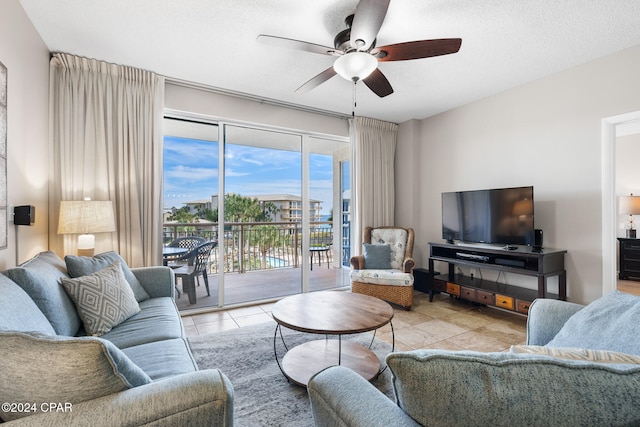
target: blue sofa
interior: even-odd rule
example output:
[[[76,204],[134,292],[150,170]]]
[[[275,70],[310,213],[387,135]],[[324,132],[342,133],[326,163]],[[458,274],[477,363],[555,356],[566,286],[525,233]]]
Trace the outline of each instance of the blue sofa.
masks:
[[[344,367],[330,367],[311,378],[308,389],[316,426],[479,426],[640,426],[640,298],[615,291],[586,306],[551,299],[538,299],[531,305],[527,325],[527,344],[522,346],[513,346],[509,352],[487,353],[468,351],[420,350],[392,353],[385,359],[392,373],[396,401],[392,401],[354,372]]]
[[[179,313],[174,302],[174,275],[169,267],[129,268],[114,251],[91,258],[81,257],[66,257],[64,261],[52,252],[43,252],[20,266],[5,271],[0,276],[0,399],[3,403],[0,416],[6,425],[43,426],[75,425],[79,426],[170,425],[196,426],[201,425],[233,426],[233,388],[227,377],[218,370],[199,371],[188,346]],[[100,285],[104,280],[120,284],[120,290],[134,307],[134,314],[124,320],[115,318],[116,326],[103,328],[95,337],[87,334],[88,325],[95,326],[82,308],[105,305],[106,318],[121,308],[119,303],[112,306],[90,294],[81,294],[77,302],[67,291],[67,287],[87,278]],[[114,271],[113,275],[105,276],[107,270]]]

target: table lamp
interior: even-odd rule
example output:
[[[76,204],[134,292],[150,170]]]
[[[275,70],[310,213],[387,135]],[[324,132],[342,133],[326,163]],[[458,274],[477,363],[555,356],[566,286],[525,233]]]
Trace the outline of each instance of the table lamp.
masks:
[[[630,196],[623,196],[619,198],[619,213],[629,215],[626,233],[626,238],[636,238],[636,231],[633,216],[640,214],[640,196],[635,196],[634,197],[632,193]]]
[[[81,201],[61,201],[58,230],[58,234],[78,234],[78,250],[77,254],[80,256],[94,256],[95,238],[94,233],[98,233],[111,232],[115,231],[115,224],[113,210],[113,205],[111,201],[100,201],[85,200]]]

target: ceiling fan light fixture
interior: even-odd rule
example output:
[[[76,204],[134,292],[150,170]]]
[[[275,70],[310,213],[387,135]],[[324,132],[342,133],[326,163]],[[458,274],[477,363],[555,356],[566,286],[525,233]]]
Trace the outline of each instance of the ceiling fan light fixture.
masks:
[[[355,51],[356,52],[350,52],[337,58],[334,63],[333,67],[336,73],[345,79],[351,81],[356,81],[361,80],[369,76],[377,67],[378,60],[368,53]]]

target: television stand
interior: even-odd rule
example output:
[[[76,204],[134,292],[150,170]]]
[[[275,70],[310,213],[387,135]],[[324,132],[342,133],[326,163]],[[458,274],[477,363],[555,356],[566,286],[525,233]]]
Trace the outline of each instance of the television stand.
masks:
[[[564,255],[567,250],[547,249],[535,251],[530,247],[522,247],[507,251],[500,247],[493,248],[456,245],[448,243],[430,243],[428,299],[432,301],[434,292],[443,292],[462,299],[527,314],[531,302],[537,298],[551,298],[566,300],[566,271],[564,267]],[[472,268],[485,269],[537,277],[537,290],[506,284],[455,274],[455,265],[464,265]],[[435,276],[434,261],[448,262],[448,274]],[[558,294],[547,293],[547,278],[558,276]]]

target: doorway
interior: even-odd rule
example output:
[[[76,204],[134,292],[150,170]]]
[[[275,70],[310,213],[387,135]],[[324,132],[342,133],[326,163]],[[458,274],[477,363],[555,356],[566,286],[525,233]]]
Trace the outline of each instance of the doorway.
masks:
[[[602,295],[608,293],[617,287],[617,238],[619,226],[619,218],[617,210],[618,190],[616,179],[616,148],[618,137],[634,133],[640,133],[640,111],[636,111],[603,119],[602,124],[602,264]]]

